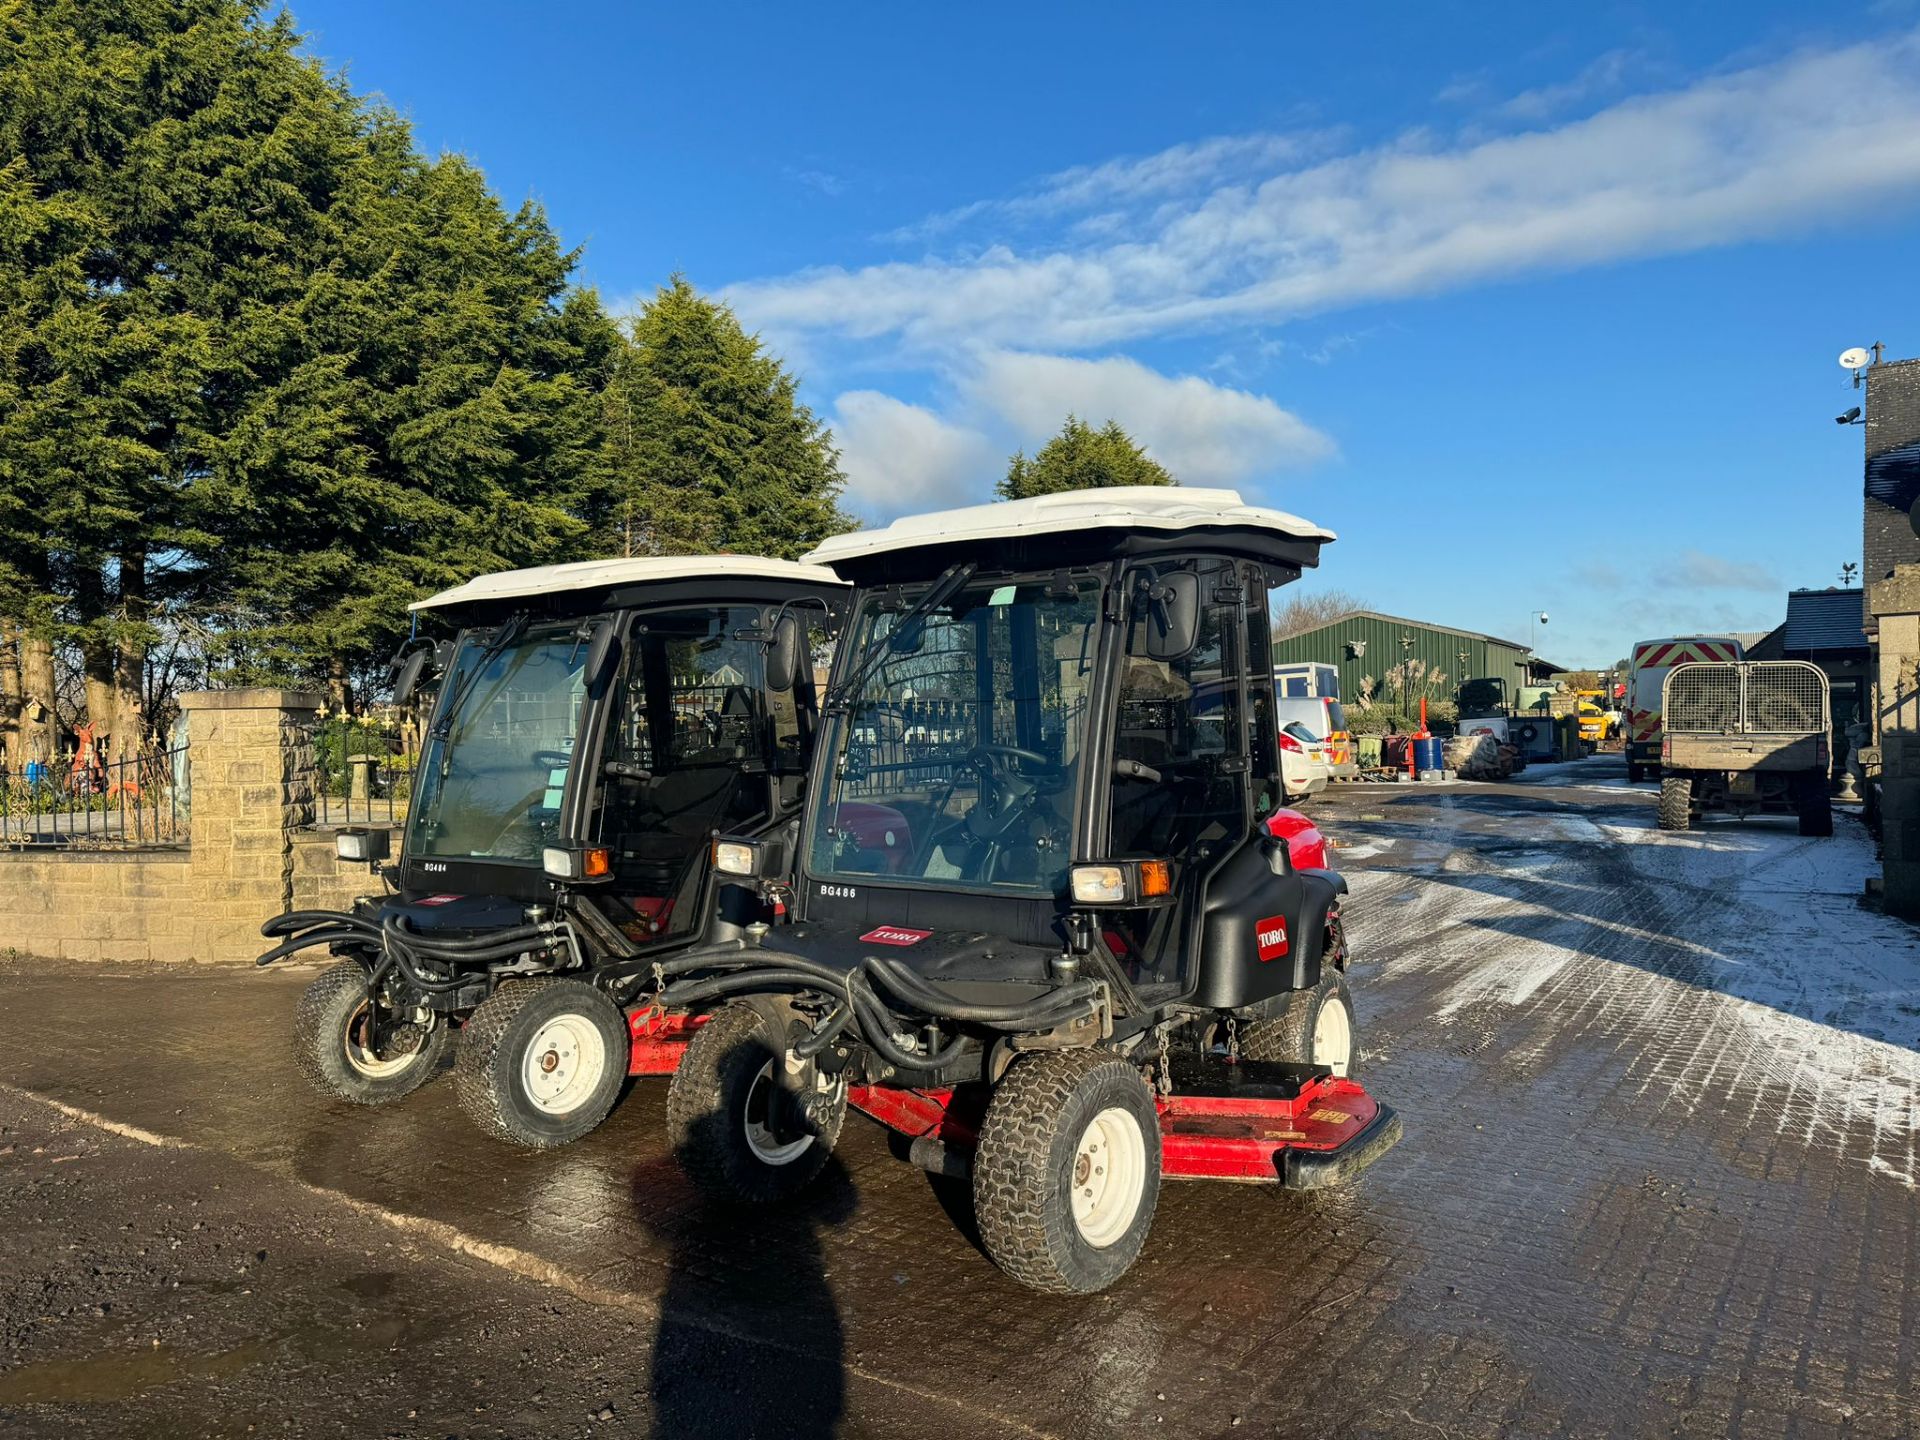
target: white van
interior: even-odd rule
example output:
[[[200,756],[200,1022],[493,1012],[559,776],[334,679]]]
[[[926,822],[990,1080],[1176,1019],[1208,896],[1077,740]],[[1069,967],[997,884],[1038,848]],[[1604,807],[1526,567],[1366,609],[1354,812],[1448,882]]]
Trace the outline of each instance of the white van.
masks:
[[[1662,695],[1667,674],[1674,666],[1691,661],[1739,661],[1745,658],[1741,641],[1725,635],[1680,637],[1637,642],[1631,651],[1626,720],[1628,776],[1631,783],[1657,775],[1660,767]]]
[[[1275,666],[1276,724],[1283,732],[1290,723],[1297,723],[1313,736],[1331,778],[1352,779],[1358,775],[1357,756],[1341,702],[1337,667],[1321,663],[1301,663]]]

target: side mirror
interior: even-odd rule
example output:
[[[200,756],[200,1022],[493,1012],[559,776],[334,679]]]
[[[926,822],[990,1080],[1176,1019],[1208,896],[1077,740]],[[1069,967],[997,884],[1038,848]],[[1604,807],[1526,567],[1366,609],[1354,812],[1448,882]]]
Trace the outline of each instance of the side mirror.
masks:
[[[610,664],[616,653],[618,645],[618,626],[615,620],[609,618],[598,621],[592,632],[586,660],[585,673],[586,687],[590,693],[599,693],[610,673]]]
[[[1190,571],[1173,571],[1152,580],[1141,580],[1140,593],[1145,606],[1146,643],[1145,652],[1149,659],[1166,662],[1179,660],[1191,653],[1197,641],[1200,612],[1198,576]]]
[[[769,687],[776,690],[791,690],[799,676],[799,666],[803,649],[803,629],[797,617],[787,613],[776,623],[766,657],[766,674]]]
[[[394,682],[393,703],[398,707],[404,707],[413,697],[426,666],[434,652],[432,647],[422,646],[415,649],[400,663]]]

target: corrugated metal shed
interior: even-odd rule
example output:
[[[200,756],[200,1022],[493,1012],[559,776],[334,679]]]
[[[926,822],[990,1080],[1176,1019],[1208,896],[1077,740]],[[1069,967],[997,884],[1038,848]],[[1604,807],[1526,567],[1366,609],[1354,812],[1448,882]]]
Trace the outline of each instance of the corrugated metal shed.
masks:
[[[1782,650],[1785,655],[1796,658],[1835,652],[1865,651],[1867,643],[1862,624],[1862,589],[1831,588],[1817,591],[1799,590],[1789,592],[1786,621],[1782,629]]]
[[[1445,675],[1448,693],[1464,679],[1495,676],[1505,682],[1509,696],[1515,693],[1528,661],[1527,647],[1499,637],[1371,611],[1351,611],[1321,625],[1274,641],[1275,664],[1322,663],[1338,667],[1342,698],[1356,697],[1362,677],[1372,677],[1383,693],[1385,673],[1406,658],[1415,658]]]

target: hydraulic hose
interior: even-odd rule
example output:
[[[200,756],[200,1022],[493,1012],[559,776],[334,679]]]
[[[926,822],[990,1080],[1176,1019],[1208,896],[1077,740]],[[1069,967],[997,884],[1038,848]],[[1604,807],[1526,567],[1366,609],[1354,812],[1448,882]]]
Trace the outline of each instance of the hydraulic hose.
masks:
[[[862,1039],[895,1068],[911,1070],[934,1070],[954,1062],[964,1051],[967,1042],[965,1036],[956,1036],[940,1050],[924,1055],[904,1050],[891,1038],[896,1018],[873,993],[863,974],[849,977],[847,994],[859,1022]]]
[[[704,970],[730,970],[740,974],[769,969],[800,971],[816,976],[824,987],[837,991],[844,989],[847,973],[800,957],[776,952],[752,951],[708,953],[660,963],[658,967],[661,974],[669,978]]]
[[[400,936],[409,949],[425,957],[461,960],[501,951],[522,950],[551,941],[558,933],[558,927],[547,925],[528,926],[457,939],[436,938],[404,927],[397,919],[390,917],[385,923],[387,929]]]
[[[901,961],[867,957],[864,972],[905,1002],[936,1017],[993,1025],[1019,1027],[1060,1012],[1070,1016],[1098,1001],[1098,990],[1091,981],[1077,981],[1047,993],[1032,1001],[1011,1005],[968,1004],[955,1000],[908,970]]]
[[[289,912],[272,917],[260,926],[261,934],[268,938],[290,934],[295,931],[323,924],[351,926],[377,932],[378,926],[358,915],[342,911],[311,910]]]
[[[343,928],[316,928],[287,940],[255,959],[256,965],[263,967],[301,950],[315,946],[350,941],[364,941],[372,938],[360,931]]]
[[[847,1027],[855,1019],[851,1001],[843,999],[818,1027],[793,1047],[793,1053],[803,1059],[812,1059],[824,1051]]]
[[[382,936],[402,946],[416,958],[445,962],[475,963],[507,957],[531,949],[546,948],[554,943],[558,932],[536,927],[492,934],[458,941],[429,940],[389,918]]]
[[[816,990],[823,988],[819,978],[805,971],[783,969],[751,972],[718,977],[701,981],[685,982],[662,993],[659,1003],[667,1008],[678,1009],[689,1008],[720,996],[769,988],[794,988]]]

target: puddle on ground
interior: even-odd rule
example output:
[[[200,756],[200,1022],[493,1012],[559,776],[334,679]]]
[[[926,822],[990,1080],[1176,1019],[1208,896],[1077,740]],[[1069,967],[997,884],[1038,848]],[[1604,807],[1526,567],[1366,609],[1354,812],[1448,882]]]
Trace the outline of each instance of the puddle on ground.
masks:
[[[446,1330],[445,1317],[411,1315],[383,1310],[348,1324],[333,1314],[292,1332],[282,1332],[223,1351],[185,1352],[164,1344],[145,1349],[115,1349],[82,1358],[28,1363],[0,1373],[0,1405],[102,1404],[134,1400],[148,1392],[186,1381],[228,1379],[254,1366],[286,1356],[327,1363],[347,1362],[372,1350],[407,1348],[429,1342]],[[338,1289],[374,1305],[387,1300],[400,1277],[394,1272],[367,1272],[338,1281]]]
[[[26,1364],[0,1374],[0,1405],[83,1403],[108,1403],[133,1399],[149,1391],[191,1378],[226,1379],[270,1358],[279,1341],[262,1340],[224,1351],[202,1354],[183,1353],[163,1344],[146,1350],[122,1351],[78,1359]]]

